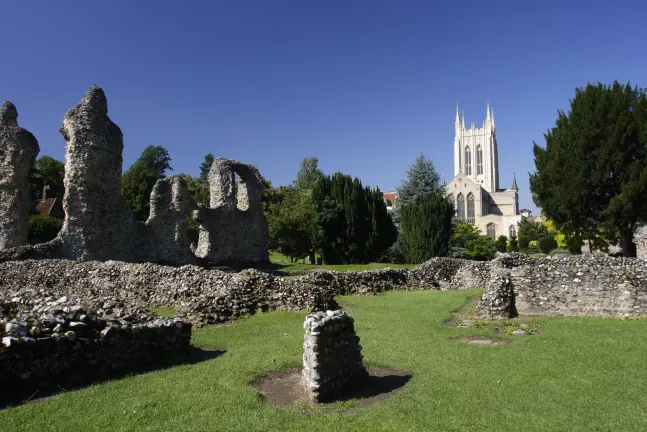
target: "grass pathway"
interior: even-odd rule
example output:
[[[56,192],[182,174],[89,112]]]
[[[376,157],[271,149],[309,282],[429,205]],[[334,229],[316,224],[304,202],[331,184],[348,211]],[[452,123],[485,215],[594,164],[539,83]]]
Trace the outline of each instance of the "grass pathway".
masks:
[[[256,376],[270,371],[300,365],[303,339],[302,323],[305,313],[273,312],[256,316],[231,326],[204,329],[194,332],[193,343],[198,346],[208,345],[228,351],[216,359],[135,376],[44,399],[36,403],[0,411],[0,429],[4,432],[33,430],[44,431],[434,431],[647,431],[647,341],[647,320],[621,320],[586,318],[540,318],[535,321],[546,330],[543,334],[519,337],[502,336],[514,343],[497,347],[459,344],[449,339],[473,335],[494,336],[491,329],[461,329],[444,326],[451,313],[479,291],[444,291],[391,292],[375,297],[341,297],[340,303],[352,306],[367,365],[411,370],[413,378],[404,389],[390,399],[351,413],[290,412],[264,404],[248,383]]]

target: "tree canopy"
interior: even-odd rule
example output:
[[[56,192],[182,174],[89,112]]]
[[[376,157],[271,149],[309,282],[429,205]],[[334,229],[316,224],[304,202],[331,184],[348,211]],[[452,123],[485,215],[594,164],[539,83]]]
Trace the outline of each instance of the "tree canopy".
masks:
[[[417,202],[409,204],[402,208],[401,221],[402,249],[406,262],[413,263],[421,263],[433,257],[443,256],[447,254],[451,235],[452,219],[454,212],[453,203],[442,194],[432,194],[419,198]]]
[[[208,153],[204,158],[203,162],[200,165],[200,171],[199,180],[205,183],[208,179],[208,175],[211,168],[215,159],[214,155],[210,153]]]
[[[64,184],[65,164],[62,162],[49,156],[43,155],[37,159],[35,164],[30,173],[30,192],[32,199],[40,199],[42,196],[43,188],[48,187],[48,197],[52,197],[63,198],[64,194]]]
[[[570,112],[559,111],[555,126],[545,134],[545,147],[534,144],[534,151],[536,171],[530,175],[530,186],[535,204],[540,207],[560,231],[571,237],[581,236],[594,242],[598,239],[613,243],[620,241],[625,256],[636,254],[633,242],[632,228],[637,219],[647,216],[647,98],[643,90],[616,82],[612,85],[592,84],[575,90],[575,96],[570,102]]]
[[[139,220],[145,220],[148,218],[150,209],[150,194],[157,180],[164,178],[167,171],[172,170],[170,163],[171,159],[167,150],[163,147],[150,145],[143,151],[141,155],[122,176],[122,181],[121,190],[128,206]]]
[[[318,157],[309,157],[303,159],[294,184],[295,188],[301,190],[305,189],[312,190],[316,185],[320,179],[324,177],[324,173],[318,167]]]

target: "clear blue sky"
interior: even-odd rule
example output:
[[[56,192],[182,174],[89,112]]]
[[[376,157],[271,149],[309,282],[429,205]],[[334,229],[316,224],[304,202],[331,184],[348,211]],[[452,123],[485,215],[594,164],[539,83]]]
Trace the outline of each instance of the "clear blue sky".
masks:
[[[195,175],[206,152],[251,163],[276,185],[291,183],[303,157],[317,156],[325,173],[340,171],[359,177],[365,183],[389,191],[397,186],[417,154],[424,152],[448,179],[452,179],[455,105],[458,100],[468,122],[483,122],[487,100],[495,107],[500,157],[500,186],[508,187],[516,169],[522,207],[535,209],[530,197],[527,172],[533,171],[532,141],[543,142],[543,133],[554,125],[557,110],[566,108],[575,88],[590,81],[610,83],[615,79],[647,87],[647,3],[643,0],[606,2],[582,1],[449,1],[307,0],[163,1],[121,0],[99,1],[5,0],[0,2],[1,39],[0,98],[11,100],[18,107],[20,124],[36,134],[43,153],[63,160],[65,143],[58,130],[65,112],[77,102],[94,82],[102,86],[108,96],[110,115],[125,133],[124,169],[128,167],[148,144],[165,146],[171,154],[174,171]]]

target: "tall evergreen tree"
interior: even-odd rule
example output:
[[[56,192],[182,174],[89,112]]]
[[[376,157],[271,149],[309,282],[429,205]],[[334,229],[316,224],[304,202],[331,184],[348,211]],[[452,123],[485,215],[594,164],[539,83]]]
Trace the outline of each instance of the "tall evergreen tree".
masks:
[[[397,232],[386,211],[380,190],[371,191],[368,187],[364,188],[358,179],[336,172],[332,177],[322,177],[313,190],[313,201],[315,205],[315,243],[325,262],[330,264],[367,262],[379,259],[384,252],[395,240]]]
[[[452,231],[452,219],[454,212],[453,203],[442,194],[431,194],[420,198],[417,202],[408,204],[402,208],[401,221],[402,248],[406,261],[410,263],[421,263],[433,257],[443,256],[447,254]]]
[[[200,165],[200,171],[199,180],[204,182],[208,181],[208,175],[211,168],[215,159],[214,155],[210,153],[208,153],[204,158],[203,162]]]
[[[616,83],[610,86],[599,84],[576,89],[575,96],[570,102],[570,112],[559,111],[555,126],[545,136],[546,148],[534,144],[534,151],[536,170],[530,177],[530,185],[534,201],[556,225],[560,231],[573,238],[582,237],[595,242],[596,238],[602,238],[610,242],[620,241],[625,256],[635,255],[632,228],[637,219],[647,217],[647,97],[644,90]]]
[[[145,220],[148,218],[150,209],[150,195],[156,181],[165,177],[167,171],[172,170],[170,163],[171,159],[167,150],[163,147],[149,145],[142,153],[140,157],[122,176],[121,192],[125,199],[128,206],[139,220]]]

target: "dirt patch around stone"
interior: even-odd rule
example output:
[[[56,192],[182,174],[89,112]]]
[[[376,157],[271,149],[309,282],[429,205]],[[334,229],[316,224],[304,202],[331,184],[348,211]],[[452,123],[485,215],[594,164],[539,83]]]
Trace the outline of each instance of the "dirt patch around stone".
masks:
[[[311,410],[327,412],[349,412],[372,405],[377,402],[387,399],[403,388],[413,376],[410,372],[387,368],[366,368],[370,375],[363,384],[349,388],[347,392],[335,401],[328,403],[311,403],[308,399],[306,391],[301,381],[301,367],[286,370],[273,372],[255,379],[251,384],[256,390],[259,396],[268,403],[287,409],[299,409],[303,411]]]
[[[468,344],[480,345],[495,346],[505,345],[511,342],[501,339],[493,339],[480,336],[472,336],[470,337],[464,337],[453,339],[453,341]]]

